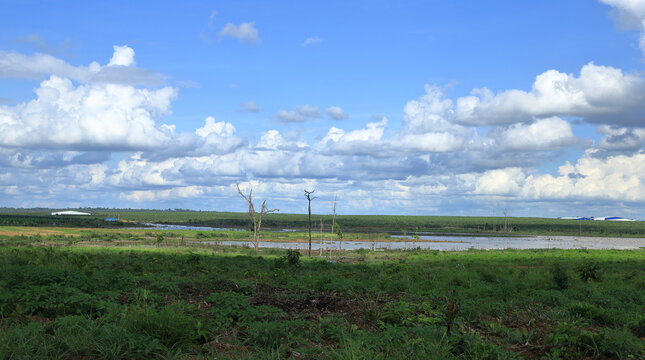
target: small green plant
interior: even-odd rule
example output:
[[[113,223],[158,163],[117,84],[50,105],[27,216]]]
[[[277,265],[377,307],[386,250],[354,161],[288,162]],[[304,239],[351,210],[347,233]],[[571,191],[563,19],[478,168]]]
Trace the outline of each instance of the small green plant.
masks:
[[[286,263],[292,266],[299,266],[300,264],[300,252],[296,250],[293,250],[289,249],[288,251],[287,249],[287,254],[285,255],[286,261]]]
[[[600,267],[596,262],[588,261],[578,266],[577,271],[581,280],[585,282],[591,280],[596,281],[600,281],[601,277],[600,272]]]
[[[156,238],[156,246],[158,247],[162,244],[164,240],[164,236],[162,234],[158,234]]]
[[[149,307],[136,307],[128,309],[123,318],[123,324],[126,329],[131,332],[147,336],[153,339],[156,339],[169,348],[185,348],[195,343],[203,334],[198,333],[198,321],[195,319],[172,307],[165,307],[159,310]]]
[[[637,337],[645,337],[645,317],[641,317],[639,321],[635,324],[631,326],[631,328]]]
[[[552,272],[552,279],[558,289],[563,290],[567,289],[569,286],[569,277],[565,268],[561,264],[557,263],[552,269],[551,274]]]

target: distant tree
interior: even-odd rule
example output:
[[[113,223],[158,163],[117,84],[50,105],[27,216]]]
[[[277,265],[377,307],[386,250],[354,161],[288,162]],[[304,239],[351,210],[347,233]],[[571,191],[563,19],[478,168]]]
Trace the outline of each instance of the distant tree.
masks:
[[[307,198],[308,202],[308,223],[309,237],[309,241],[308,256],[311,257],[311,244],[312,240],[311,235],[311,201],[315,199],[317,197],[311,197],[311,196],[315,191],[315,189],[311,191],[309,191],[305,189],[304,192],[304,196]]]
[[[162,244],[164,240],[164,236],[162,234],[158,234],[156,240],[156,246],[158,247]]]
[[[256,213],[252,199],[252,187],[249,191],[248,196],[243,193],[240,188],[239,184],[236,184],[238,192],[249,204],[248,214],[251,220],[251,224],[253,232],[253,237],[252,242],[254,246],[256,252],[258,251],[261,226],[264,215],[275,212],[279,211],[279,209],[273,209],[269,210],[266,205],[266,199],[262,202],[260,214]]]

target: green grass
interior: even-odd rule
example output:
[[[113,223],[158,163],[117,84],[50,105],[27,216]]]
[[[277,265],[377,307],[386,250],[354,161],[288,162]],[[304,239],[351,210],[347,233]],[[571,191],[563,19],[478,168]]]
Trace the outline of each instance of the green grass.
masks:
[[[104,359],[147,358],[202,359],[512,359],[645,358],[645,315],[645,251],[523,250],[445,252],[435,251],[345,252],[336,263],[324,258],[305,258],[294,252],[262,248],[259,253],[243,248],[190,249],[179,247],[123,247],[29,246],[34,239],[26,239],[22,246],[0,246],[0,350],[1,359],[99,358]]]

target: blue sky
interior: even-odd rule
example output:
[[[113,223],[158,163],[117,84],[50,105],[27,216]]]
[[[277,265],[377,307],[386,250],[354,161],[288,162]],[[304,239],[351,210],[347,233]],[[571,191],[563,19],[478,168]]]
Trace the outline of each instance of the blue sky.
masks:
[[[615,215],[642,218],[645,201],[644,104],[645,1],[611,0],[523,2],[509,1],[304,2],[300,1],[239,2],[0,2],[0,206],[176,208],[244,211],[244,203],[235,190],[236,182],[284,212],[301,212],[306,206],[301,190],[315,188],[320,197],[315,212],[330,213],[334,194],[338,192],[340,212],[358,214],[501,215],[504,208],[516,216]]]

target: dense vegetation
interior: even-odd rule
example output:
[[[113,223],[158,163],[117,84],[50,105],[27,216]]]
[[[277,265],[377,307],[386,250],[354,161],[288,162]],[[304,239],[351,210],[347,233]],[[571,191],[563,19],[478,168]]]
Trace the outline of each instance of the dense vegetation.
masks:
[[[645,251],[527,250],[444,252],[434,251],[368,252],[363,250],[345,253],[335,263],[323,258],[301,258],[297,252],[265,249],[259,255],[247,249],[218,247],[206,249],[173,247],[93,248],[74,246],[47,246],[43,238],[0,238],[0,303],[0,359],[124,359],[128,358],[307,359],[475,359],[546,358],[553,359],[606,358],[645,358]]]
[[[128,226],[133,224],[120,221],[111,222],[107,222],[105,216],[53,216],[48,213],[16,214],[0,214],[0,226],[38,226],[36,227],[47,226],[74,227],[103,228]]]
[[[582,221],[544,218],[429,216],[351,215],[338,215],[337,220],[344,232],[410,233],[423,232],[492,234],[539,235],[608,236],[645,237],[645,222]],[[92,212],[93,217],[53,217],[49,215],[50,210],[40,209],[31,211],[4,209],[0,213],[0,225],[108,227],[128,225],[128,222],[173,224],[227,228],[249,228],[249,219],[247,213],[216,212],[212,211],[191,211],[111,209],[80,209]],[[275,229],[293,229],[302,230],[307,228],[307,214],[282,214],[267,214],[263,221],[263,227]],[[331,215],[313,215],[316,229],[321,218],[328,231],[331,225]],[[117,217],[125,222],[107,223],[103,220],[107,217]]]

